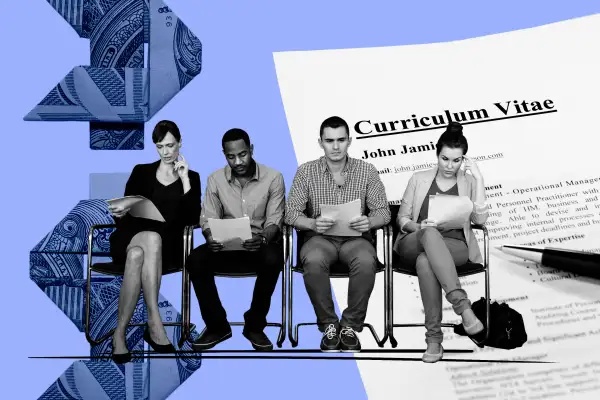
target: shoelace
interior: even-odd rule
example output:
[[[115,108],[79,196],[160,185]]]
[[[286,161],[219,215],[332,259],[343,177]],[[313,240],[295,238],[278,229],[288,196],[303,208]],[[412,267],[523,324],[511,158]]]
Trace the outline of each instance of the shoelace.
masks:
[[[334,325],[333,324],[329,324],[324,333],[327,337],[330,340],[336,337],[337,335],[336,329]]]
[[[341,331],[341,335],[347,335],[345,336],[355,337],[355,333],[353,329],[349,327],[343,327]]]

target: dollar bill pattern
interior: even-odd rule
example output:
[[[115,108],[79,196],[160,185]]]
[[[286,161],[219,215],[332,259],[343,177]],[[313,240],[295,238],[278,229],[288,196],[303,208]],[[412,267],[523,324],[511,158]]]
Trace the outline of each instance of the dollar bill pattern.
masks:
[[[112,350],[111,340],[107,340],[89,350],[92,356],[106,356],[102,359],[75,362],[40,398],[45,399],[94,399],[98,398],[115,399],[164,399],[200,367],[201,361],[196,355],[188,353],[176,358],[159,360],[136,357],[126,366],[113,364],[109,357]],[[80,331],[84,332],[84,316],[86,281],[84,271],[88,244],[87,239],[90,227],[97,224],[112,224],[114,221],[104,200],[82,200],[46,235],[30,250],[30,277],[69,318]],[[90,312],[91,321],[90,331],[93,337],[103,336],[116,326],[117,318],[118,300],[122,277],[92,273]],[[107,228],[94,231],[91,249],[95,255],[108,256],[110,247],[109,238],[114,228]],[[127,347],[134,352],[144,351],[143,327],[135,327],[127,330]],[[159,293],[159,308],[163,322],[181,321],[181,314]],[[144,323],[147,317],[143,296],[140,296],[131,323]],[[182,328],[167,326],[166,331],[171,342],[177,345]],[[180,350],[191,350],[190,344],[186,342]],[[198,337],[198,333],[193,329],[192,340]]]
[[[174,13],[160,0],[47,0],[50,5],[72,26],[79,36],[90,40],[90,66],[77,66],[64,77],[24,119],[28,121],[90,121],[90,148],[100,150],[139,150],[144,148],[144,123],[151,118],[195,77],[201,72],[202,45],[200,41]],[[148,65],[144,65],[144,43],[149,44]]]
[[[120,365],[108,362],[90,360],[76,361],[38,398],[41,400],[74,399],[139,400],[164,400],[191,375],[199,368],[200,363],[183,363],[178,361],[181,359],[157,358],[152,358],[143,363],[131,363]]]

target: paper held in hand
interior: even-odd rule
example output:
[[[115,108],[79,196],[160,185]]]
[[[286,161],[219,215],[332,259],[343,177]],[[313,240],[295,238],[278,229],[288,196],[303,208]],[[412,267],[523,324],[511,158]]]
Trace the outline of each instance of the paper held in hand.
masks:
[[[165,222],[164,218],[160,212],[153,203],[152,201],[142,196],[126,196],[124,197],[111,199],[106,201],[109,205],[116,206],[120,206],[126,209],[129,208],[128,212],[131,216],[141,218],[155,220],[161,222]]]
[[[443,195],[431,195],[429,198],[428,219],[436,222],[436,224],[445,224],[445,227],[449,229],[458,229],[463,227],[469,222],[471,214],[473,210],[473,204],[469,197],[465,196]]]
[[[360,199],[356,199],[356,200],[346,203],[338,205],[320,205],[321,216],[334,220],[335,224],[323,234],[325,235],[340,236],[360,236],[363,234],[358,231],[353,229],[349,226],[350,221],[355,218],[361,216],[361,203]]]
[[[242,250],[246,250],[242,245],[243,241],[252,239],[252,236],[249,217],[242,217],[244,218],[226,219],[216,219],[208,218],[208,222],[212,237],[216,241],[222,244],[224,251]]]

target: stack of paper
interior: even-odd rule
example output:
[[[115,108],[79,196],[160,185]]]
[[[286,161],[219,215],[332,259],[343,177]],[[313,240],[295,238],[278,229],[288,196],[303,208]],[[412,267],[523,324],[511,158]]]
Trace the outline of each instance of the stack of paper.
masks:
[[[227,219],[216,219],[208,218],[208,222],[213,240],[223,244],[223,250],[227,251],[242,250],[246,250],[242,245],[243,241],[252,239],[252,236],[249,217],[243,217],[245,218]]]
[[[428,219],[433,221],[438,225],[444,224],[447,229],[458,229],[464,227],[470,220],[470,216],[473,210],[473,202],[466,196],[442,195],[431,195],[429,198]]]
[[[142,196],[127,196],[119,198],[111,199],[106,201],[109,205],[116,206],[120,206],[125,209],[129,208],[129,214],[135,217],[155,220],[161,222],[165,222],[164,218],[160,212],[153,203],[152,201]]]
[[[325,232],[325,235],[340,236],[360,236],[363,234],[351,228],[349,224],[352,219],[361,216],[361,202],[359,198],[354,201],[338,205],[320,205],[321,216],[334,220],[335,224],[330,229]]]

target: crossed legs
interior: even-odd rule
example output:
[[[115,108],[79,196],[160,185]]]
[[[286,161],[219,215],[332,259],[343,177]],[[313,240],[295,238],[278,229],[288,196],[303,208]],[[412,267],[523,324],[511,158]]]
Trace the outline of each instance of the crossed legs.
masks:
[[[446,295],[446,299],[452,304],[453,310],[456,314],[460,315],[465,326],[473,326],[478,320],[471,309],[471,303],[466,293],[461,287],[455,267],[465,264],[468,260],[468,249],[466,244],[459,240],[451,238],[444,238],[437,229],[428,227],[409,234],[395,243],[394,250],[406,265],[414,265],[419,279],[419,285],[425,313],[426,341],[428,345],[428,352],[434,354],[439,352],[444,337],[441,329],[442,313],[442,289]]]
[[[113,335],[113,353],[118,354],[127,353],[126,338],[126,330],[135,309],[140,293],[140,288],[142,289],[148,314],[148,325],[151,338],[158,344],[169,344],[159,311],[158,304],[158,297],[162,274],[162,241],[158,232],[144,231],[135,235],[128,246],[122,285],[119,298],[117,327]]]

